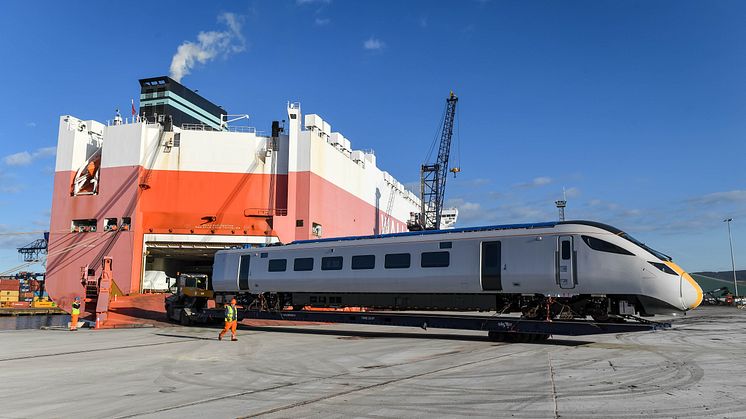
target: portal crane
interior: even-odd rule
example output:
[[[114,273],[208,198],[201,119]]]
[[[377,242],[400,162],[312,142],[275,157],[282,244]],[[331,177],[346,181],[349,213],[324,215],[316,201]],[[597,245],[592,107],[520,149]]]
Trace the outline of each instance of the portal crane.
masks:
[[[457,166],[448,170],[451,142],[455,117],[456,105],[459,98],[451,91],[446,101],[446,106],[440,138],[437,160],[434,164],[422,164],[421,169],[421,186],[420,190],[421,206],[420,214],[413,214],[408,223],[409,231],[428,230],[437,230],[441,228],[441,214],[443,207],[447,175],[449,171],[455,174],[461,171]]]

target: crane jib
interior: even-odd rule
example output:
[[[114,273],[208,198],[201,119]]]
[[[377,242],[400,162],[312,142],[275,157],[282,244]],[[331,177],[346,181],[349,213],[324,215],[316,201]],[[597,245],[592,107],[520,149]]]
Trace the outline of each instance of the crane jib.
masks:
[[[451,143],[452,136],[455,117],[456,106],[458,98],[451,92],[446,102],[446,111],[444,117],[436,163],[430,165],[426,164],[421,166],[421,198],[422,202],[421,213],[421,219],[422,229],[440,229],[441,223],[441,215],[445,193],[445,186],[447,177]]]

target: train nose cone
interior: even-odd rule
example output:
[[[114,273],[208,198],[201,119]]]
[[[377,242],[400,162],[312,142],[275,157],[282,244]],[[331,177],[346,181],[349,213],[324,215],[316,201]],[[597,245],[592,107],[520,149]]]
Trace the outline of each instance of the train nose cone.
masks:
[[[681,275],[682,285],[682,302],[686,309],[693,309],[700,305],[703,297],[703,293],[702,290],[695,280],[687,273],[684,271]]]
[[[696,281],[691,276],[675,263],[669,261],[664,263],[680,275],[680,285],[682,306],[684,310],[694,309],[702,303],[703,294],[702,290]]]

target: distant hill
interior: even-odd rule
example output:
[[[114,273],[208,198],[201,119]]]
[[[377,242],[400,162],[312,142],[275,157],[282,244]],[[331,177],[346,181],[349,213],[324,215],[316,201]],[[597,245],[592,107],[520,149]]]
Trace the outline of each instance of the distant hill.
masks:
[[[729,291],[733,292],[733,280],[732,271],[728,272],[706,272],[692,273],[691,275],[705,292],[723,287],[727,287]],[[737,279],[740,296],[746,294],[746,271],[737,271]]]
[[[703,272],[694,272],[696,274],[708,277],[726,280],[733,281],[733,271],[719,271],[717,272],[705,271]],[[738,281],[746,281],[746,270],[736,270],[736,277]]]

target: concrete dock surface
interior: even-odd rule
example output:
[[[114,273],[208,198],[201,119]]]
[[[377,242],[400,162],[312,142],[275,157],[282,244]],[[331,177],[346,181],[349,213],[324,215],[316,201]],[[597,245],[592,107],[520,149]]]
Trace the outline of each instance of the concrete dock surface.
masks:
[[[139,418],[143,417],[214,418],[249,417],[456,417],[595,418],[746,417],[746,311],[728,307],[703,307],[675,320],[673,330],[570,338],[556,337],[544,343],[501,343],[488,341],[485,333],[351,325],[241,327],[238,342],[217,341],[217,329],[194,327],[68,331],[50,330],[0,331],[0,418],[72,417]]]

